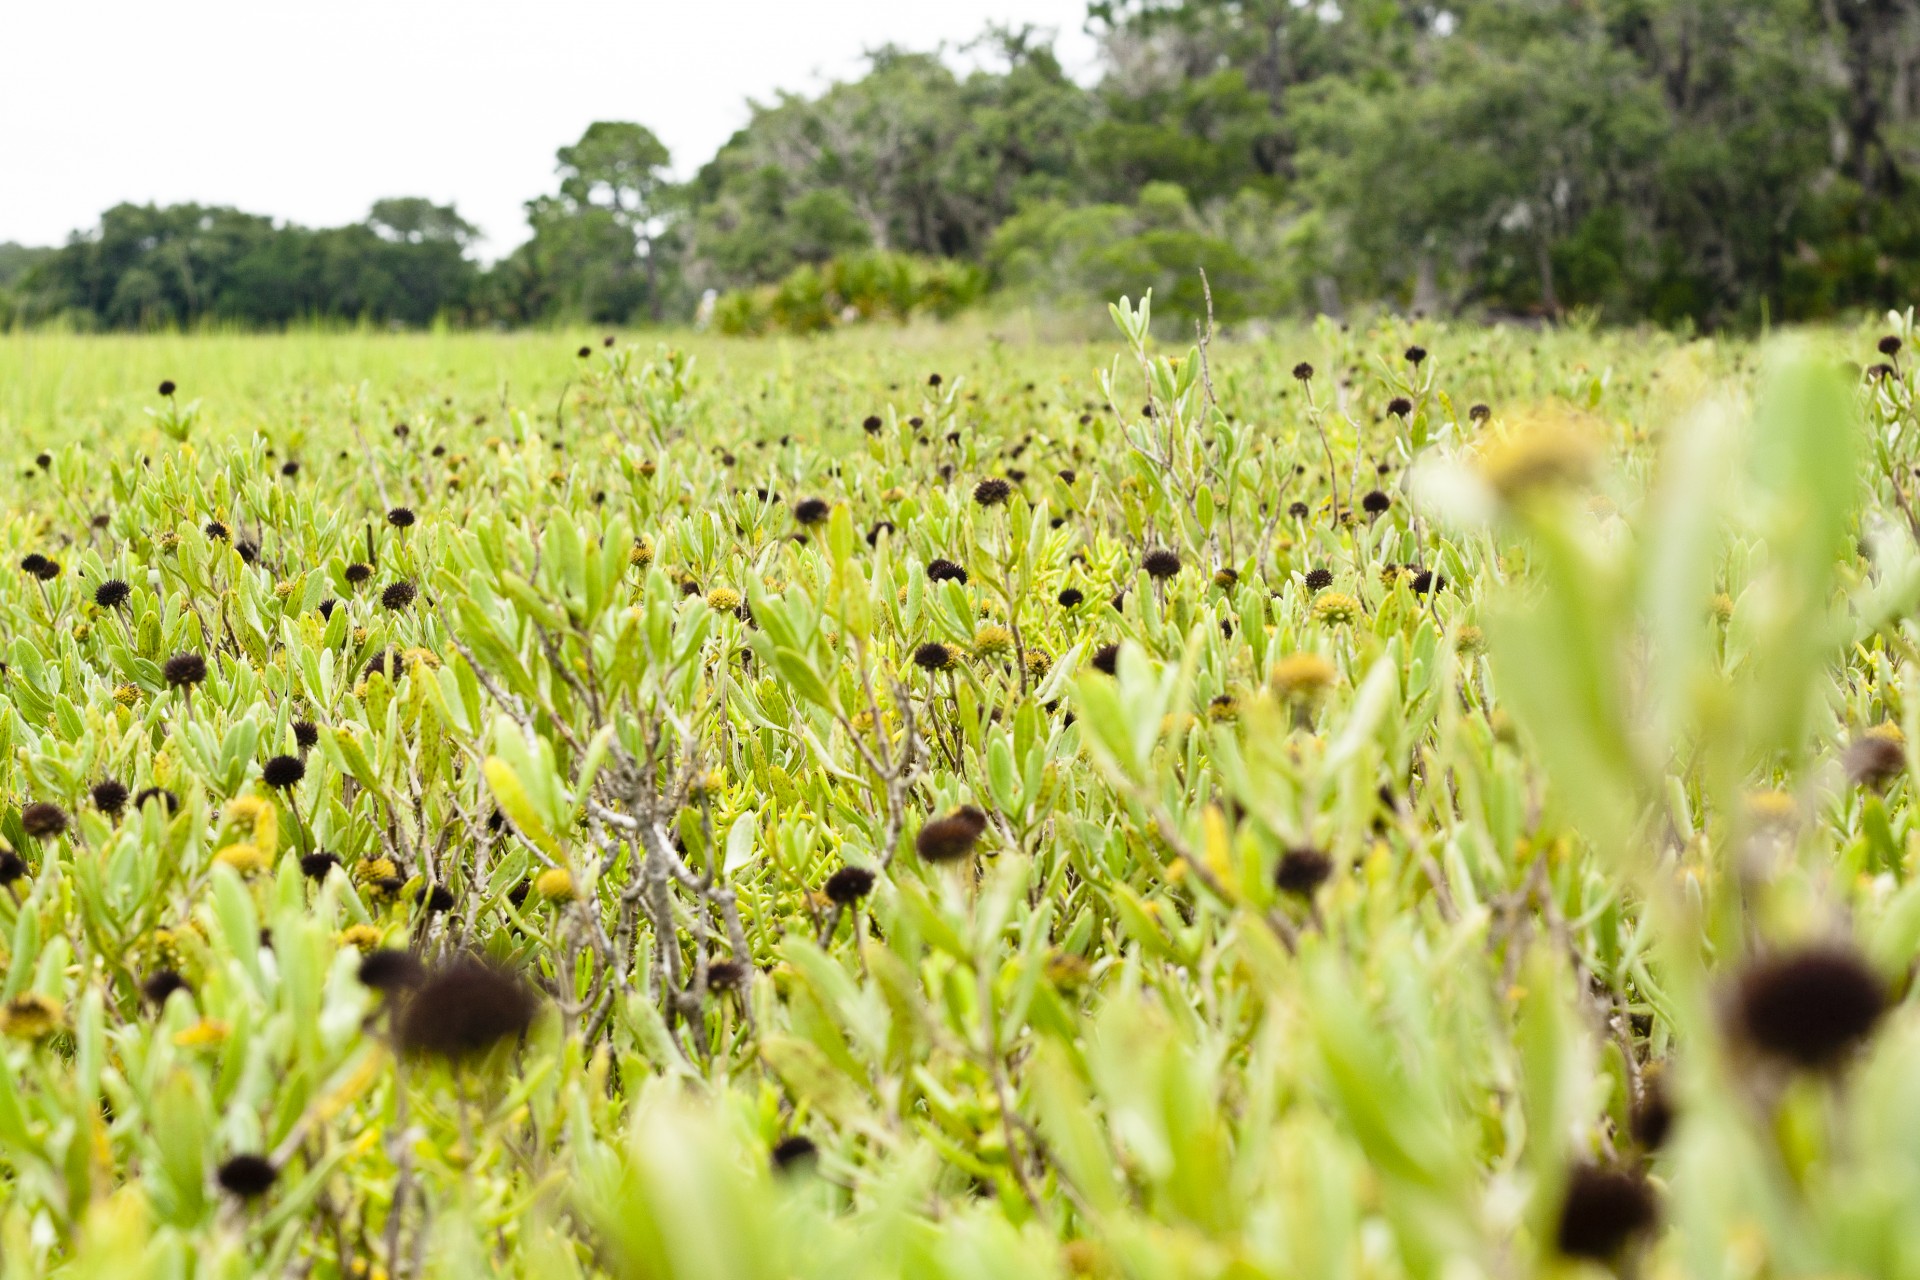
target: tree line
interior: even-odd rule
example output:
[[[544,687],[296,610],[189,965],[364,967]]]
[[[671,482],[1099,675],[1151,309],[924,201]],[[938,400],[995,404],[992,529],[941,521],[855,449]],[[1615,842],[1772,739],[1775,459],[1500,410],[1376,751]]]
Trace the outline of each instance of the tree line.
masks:
[[[980,290],[1049,304],[1154,288],[1157,308],[1175,316],[1200,312],[1203,267],[1221,320],[1378,304],[1435,312],[1555,317],[1575,308],[1609,319],[1716,327],[1911,303],[1920,285],[1920,0],[1093,0],[1086,19],[1102,51],[1093,85],[1069,78],[1043,32],[994,27],[970,47],[972,70],[940,54],[880,48],[854,79],[752,105],[750,121],[687,181],[673,181],[669,152],[644,125],[603,121],[557,153],[557,190],[528,202],[528,240],[490,267],[474,260],[474,232],[453,209],[417,199],[379,201],[360,224],[317,231],[223,208],[120,206],[57,250],[0,246],[0,320],[135,328],[219,320],[263,326],[328,316],[396,323],[686,322],[711,290],[729,323],[821,327],[840,318],[968,300]]]

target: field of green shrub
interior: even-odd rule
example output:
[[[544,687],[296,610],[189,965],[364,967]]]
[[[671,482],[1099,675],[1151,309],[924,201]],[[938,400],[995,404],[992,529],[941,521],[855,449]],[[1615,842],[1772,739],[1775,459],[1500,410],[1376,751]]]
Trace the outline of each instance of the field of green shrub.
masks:
[[[1920,732],[1920,422],[1912,316],[1758,342],[1382,321],[1193,344],[1123,302],[1109,344],[1045,348],[1005,334],[917,329],[762,342],[552,335],[0,336],[0,1276],[1125,1277],[1920,1276],[1920,1022],[1908,1000],[1920,927],[1911,748]]]

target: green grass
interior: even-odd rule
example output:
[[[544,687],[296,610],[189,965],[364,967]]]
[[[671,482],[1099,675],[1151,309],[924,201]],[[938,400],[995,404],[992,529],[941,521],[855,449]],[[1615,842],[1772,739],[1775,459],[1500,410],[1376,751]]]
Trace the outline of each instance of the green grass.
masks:
[[[1622,1242],[1608,1264],[1650,1275],[1903,1275],[1920,1245],[1920,1029],[1907,996],[1920,925],[1908,742],[1920,733],[1920,530],[1903,516],[1916,422],[1912,372],[1862,379],[1879,327],[1740,345],[1636,334],[1325,325],[1186,352],[1124,314],[1111,344],[1038,346],[1017,321],[754,344],[685,335],[669,349],[587,333],[0,338],[0,421],[15,449],[0,485],[0,841],[16,853],[0,896],[0,1268],[12,1275],[1411,1276],[1577,1274],[1566,1253]]]

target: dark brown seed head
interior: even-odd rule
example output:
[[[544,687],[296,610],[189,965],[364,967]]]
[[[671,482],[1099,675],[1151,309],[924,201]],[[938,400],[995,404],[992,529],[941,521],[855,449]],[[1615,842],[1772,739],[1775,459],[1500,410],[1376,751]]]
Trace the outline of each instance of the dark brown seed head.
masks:
[[[155,786],[149,786],[134,795],[133,804],[136,809],[142,808],[151,801],[160,801],[169,815],[177,811],[179,806],[179,798],[169,790]]]
[[[388,511],[386,518],[389,525],[397,529],[406,529],[412,527],[416,522],[416,515],[411,509],[404,507],[396,507]]]
[[[309,750],[318,744],[319,731],[316,725],[310,721],[303,720],[293,722],[290,728],[297,747],[302,750]]]
[[[177,389],[175,383],[170,380],[164,380],[159,384],[158,391],[159,395],[163,397],[170,397],[174,395]]]
[[[832,509],[827,501],[816,497],[803,499],[794,505],[793,514],[796,521],[804,526],[814,526],[828,519]]]
[[[110,816],[116,816],[121,813],[130,797],[129,789],[121,782],[108,778],[91,787],[91,797],[96,808],[101,812]]]
[[[408,990],[420,985],[426,977],[426,968],[411,951],[391,948],[380,948],[369,952],[362,958],[357,971],[358,980],[366,987],[387,993]]]
[[[1085,601],[1084,593],[1077,588],[1069,587],[1063,589],[1058,593],[1057,602],[1062,608],[1073,609]]]
[[[875,882],[875,872],[863,867],[845,866],[834,872],[826,881],[824,891],[829,900],[841,906],[851,905],[869,894]]]
[[[1392,416],[1404,419],[1410,415],[1413,409],[1411,401],[1404,397],[1395,397],[1388,402],[1387,413]]]
[[[1310,363],[1300,362],[1295,365],[1292,371],[1292,376],[1297,380],[1304,383],[1310,380],[1314,375],[1314,368]]]
[[[1906,769],[1905,750],[1901,743],[1888,735],[1869,732],[1854,739],[1845,750],[1844,762],[1849,778],[1855,785],[1877,789],[1884,787],[1899,777]]]
[[[1116,675],[1119,650],[1119,643],[1110,643],[1096,649],[1089,663],[1096,670],[1108,675]]]
[[[1902,339],[1897,335],[1889,334],[1880,338],[1877,344],[1877,350],[1883,355],[1890,357],[1897,355],[1902,348]]]
[[[1627,1171],[1582,1164],[1571,1172],[1557,1228],[1555,1245],[1563,1256],[1606,1262],[1614,1259],[1634,1238],[1651,1230],[1657,1219],[1657,1204],[1653,1190],[1643,1177]]]
[[[296,756],[278,755],[267,760],[262,767],[262,780],[267,786],[282,790],[294,787],[304,778],[306,770],[303,761]]]
[[[1383,513],[1391,507],[1391,498],[1381,490],[1375,489],[1365,494],[1362,500],[1362,508],[1370,515],[1378,515]]]
[[[303,855],[300,859],[300,866],[303,874],[309,879],[324,880],[333,868],[340,865],[340,859],[332,853],[325,851],[316,851]]]
[[[988,478],[979,482],[973,492],[974,501],[980,506],[989,507],[1001,504],[1007,501],[1012,491],[1012,485],[1002,478]]]
[[[1334,579],[1334,575],[1328,568],[1318,567],[1307,572],[1304,578],[1305,585],[1310,592],[1318,592],[1332,586]]]
[[[968,805],[957,809],[947,816],[930,821],[922,827],[916,838],[916,851],[923,860],[936,863],[954,861],[970,854],[987,824],[986,815],[976,807]]]
[[[1287,849],[1276,868],[1275,883],[1282,892],[1301,897],[1311,897],[1330,876],[1333,870],[1333,861],[1327,853],[1309,846],[1300,846]]]
[[[1147,552],[1142,561],[1142,566],[1151,577],[1158,580],[1168,580],[1179,574],[1182,566],[1178,552],[1165,548],[1156,548]]]
[[[96,587],[93,598],[97,606],[108,609],[114,609],[125,603],[130,596],[131,589],[128,583],[117,578],[104,581]]]
[[[922,669],[930,672],[943,671],[953,667],[955,660],[952,650],[944,644],[932,641],[923,643],[916,648],[913,655],[913,663]]]
[[[149,975],[141,985],[143,996],[157,1008],[163,1008],[170,996],[183,990],[191,995],[192,987],[179,973],[170,969],[160,969]]]
[[[382,592],[381,603],[386,609],[395,611],[403,609],[412,604],[417,594],[416,589],[411,582],[397,581],[388,585]]]
[[[1641,1093],[1634,1106],[1630,1118],[1630,1132],[1635,1142],[1644,1152],[1659,1150],[1671,1132],[1675,1119],[1675,1113],[1670,1096],[1661,1075],[1652,1074],[1644,1077]]]
[[[786,1174],[799,1172],[815,1163],[818,1157],[818,1149],[814,1141],[802,1135],[792,1135],[783,1139],[774,1146],[770,1154],[775,1172]]]
[[[713,990],[737,990],[743,988],[751,976],[751,967],[744,962],[734,959],[718,959],[710,962],[707,971],[707,986]]]
[[[241,1199],[254,1199],[266,1193],[273,1185],[277,1177],[277,1170],[267,1157],[255,1154],[244,1154],[233,1157],[218,1167],[217,1180],[223,1189]]]
[[[1805,1069],[1827,1069],[1841,1064],[1875,1029],[1887,1007],[1888,992],[1882,979],[1853,948],[1844,944],[1817,944],[1754,961],[1741,976],[1735,997],[1736,1028],[1746,1041],[1768,1055]]]
[[[0,886],[10,885],[21,879],[27,874],[28,868],[24,860],[12,849],[0,849]]]
[[[926,573],[929,580],[934,582],[955,581],[965,585],[968,581],[968,573],[961,565],[944,558],[935,558],[927,564]]]
[[[372,568],[365,564],[356,562],[348,565],[344,571],[344,578],[349,585],[356,586],[365,582],[372,576]]]
[[[463,954],[430,971],[404,1009],[395,1031],[401,1049],[412,1055],[460,1062],[479,1056],[503,1041],[519,1038],[529,1028],[538,1009],[537,995],[520,977],[479,957]]]
[[[1428,353],[1424,348],[1418,345],[1412,345],[1405,350],[1404,355],[1406,360],[1417,367],[1426,359]]]
[[[24,805],[20,811],[20,820],[27,834],[33,838],[42,840],[56,837],[66,831],[69,821],[68,816],[59,805],[48,802],[35,802]]]
[[[207,674],[207,665],[204,657],[198,654],[182,652],[174,655],[167,660],[162,669],[163,676],[169,686],[174,688],[189,687],[204,681]]]

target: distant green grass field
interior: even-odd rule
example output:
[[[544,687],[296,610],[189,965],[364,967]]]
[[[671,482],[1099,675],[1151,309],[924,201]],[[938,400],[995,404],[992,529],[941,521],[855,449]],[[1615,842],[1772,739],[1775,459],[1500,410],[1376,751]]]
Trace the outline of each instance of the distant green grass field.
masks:
[[[1156,342],[1129,308],[1108,342],[1044,345],[1014,320],[780,342],[569,333],[0,338],[0,1276],[1067,1277],[1900,1276],[1920,1253],[1920,1036],[1909,992],[1920,932],[1911,742],[1920,734],[1920,463],[1911,323],[1712,343],[1656,334],[1327,323],[1211,343]]]

